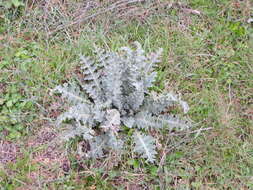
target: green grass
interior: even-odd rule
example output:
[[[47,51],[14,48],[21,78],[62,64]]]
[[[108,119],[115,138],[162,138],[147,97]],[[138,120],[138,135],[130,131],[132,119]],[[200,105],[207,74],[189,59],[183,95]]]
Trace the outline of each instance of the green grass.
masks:
[[[57,98],[51,95],[51,89],[64,81],[73,77],[74,69],[78,62],[78,56],[80,52],[90,54],[94,44],[115,50],[136,40],[140,42],[147,51],[152,51],[160,47],[164,49],[162,62],[157,69],[159,76],[157,80],[157,89],[174,91],[182,94],[183,98],[191,105],[190,118],[199,125],[195,128],[212,128],[199,134],[185,135],[182,144],[177,144],[183,139],[179,136],[171,138],[168,145],[169,151],[162,166],[146,164],[142,159],[134,158],[129,153],[119,159],[112,157],[96,162],[78,160],[72,150],[69,156],[71,168],[67,174],[46,183],[42,176],[40,180],[40,189],[123,189],[127,188],[172,189],[253,189],[253,140],[252,103],[253,75],[252,71],[253,55],[253,28],[246,21],[253,10],[244,1],[237,4],[237,1],[218,1],[190,0],[186,2],[191,9],[198,9],[202,14],[201,16],[183,13],[180,9],[171,9],[159,16],[153,16],[143,23],[135,20],[128,21],[126,25],[118,26],[105,33],[102,25],[85,26],[79,37],[64,41],[58,40],[43,39],[43,34],[31,32],[29,28],[18,25],[18,20],[12,22],[0,20],[0,66],[0,139],[11,141],[21,146],[22,156],[18,157],[17,162],[6,165],[0,165],[0,188],[8,190],[12,189],[33,187],[37,183],[29,178],[31,171],[39,173],[40,167],[33,162],[33,155],[40,150],[33,148],[25,150],[27,138],[36,134],[38,130],[48,126],[52,118],[50,106]],[[48,168],[52,172],[59,172],[60,168]],[[67,147],[72,147],[75,142],[70,142]],[[81,161],[85,168],[79,169]],[[14,118],[21,113],[22,117]]]

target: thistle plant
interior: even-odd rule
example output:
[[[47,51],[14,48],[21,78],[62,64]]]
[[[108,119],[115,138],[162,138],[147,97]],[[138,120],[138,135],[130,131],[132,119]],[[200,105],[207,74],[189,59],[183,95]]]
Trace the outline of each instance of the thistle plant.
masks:
[[[158,63],[162,52],[160,48],[156,53],[146,54],[139,43],[135,42],[136,49],[132,49],[127,47],[122,47],[119,52],[108,52],[97,48],[94,59],[80,55],[80,71],[82,75],[76,83],[66,83],[55,88],[56,91],[71,105],[68,110],[60,115],[55,124],[60,127],[63,123],[69,123],[68,131],[64,135],[65,139],[69,139],[76,136],[80,136],[89,143],[90,150],[86,153],[86,157],[93,158],[98,158],[104,156],[107,151],[115,151],[119,152],[123,150],[126,140],[124,132],[126,128],[134,130],[132,138],[134,146],[132,151],[144,158],[151,163],[155,162],[157,151],[156,152],[155,138],[147,133],[151,130],[158,130],[162,128],[166,128],[172,130],[184,130],[191,127],[189,122],[174,116],[167,113],[169,108],[176,105],[181,106],[185,114],[189,109],[188,104],[172,93],[163,93],[159,94],[150,90],[154,83],[157,74],[154,69],[155,65]]]

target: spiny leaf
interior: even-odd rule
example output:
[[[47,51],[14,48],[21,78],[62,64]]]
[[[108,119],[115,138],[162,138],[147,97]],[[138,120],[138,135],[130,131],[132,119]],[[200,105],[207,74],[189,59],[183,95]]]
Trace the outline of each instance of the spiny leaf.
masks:
[[[61,134],[61,138],[64,140],[68,140],[77,136],[81,136],[84,137],[82,138],[86,140],[90,140],[94,137],[95,133],[94,130],[91,129],[86,127],[87,126],[82,125],[78,122],[73,123],[71,126],[69,126],[67,130],[66,130]]]
[[[54,91],[59,91],[57,92],[61,93],[61,96],[66,99],[71,103],[73,104],[86,103],[90,103],[85,96],[81,93],[80,89],[77,85],[73,84],[64,83],[62,86],[60,85],[56,87],[55,87]]]
[[[142,135],[141,133],[137,132],[136,132],[134,136],[135,143],[134,152],[135,152],[141,155],[142,157],[148,159],[146,160],[152,163],[155,161],[155,157],[157,153],[155,150],[155,144],[154,146],[155,140],[153,137],[146,135]]]

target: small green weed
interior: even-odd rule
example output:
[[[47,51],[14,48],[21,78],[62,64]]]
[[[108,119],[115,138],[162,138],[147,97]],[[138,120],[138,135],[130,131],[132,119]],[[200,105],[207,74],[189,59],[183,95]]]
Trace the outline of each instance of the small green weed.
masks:
[[[1,0],[0,3],[0,7],[2,6],[7,9],[13,8],[17,8],[25,6],[24,5],[24,4],[22,0]]]
[[[5,137],[10,140],[13,139],[17,139],[21,137],[21,135],[24,135],[25,131],[24,121],[28,122],[30,121],[31,122],[33,118],[29,116],[26,112],[32,110],[34,107],[32,102],[28,100],[26,100],[24,96],[19,92],[16,86],[12,86],[8,88],[4,94],[0,95],[0,131],[2,135],[4,130],[6,130],[8,135]]]

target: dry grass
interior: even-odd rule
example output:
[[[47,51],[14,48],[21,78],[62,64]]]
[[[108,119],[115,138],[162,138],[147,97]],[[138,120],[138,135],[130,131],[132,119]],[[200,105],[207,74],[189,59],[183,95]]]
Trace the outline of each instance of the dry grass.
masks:
[[[19,145],[15,144],[15,143],[8,141],[0,140],[0,163],[5,165],[6,164],[10,162],[14,162],[18,159],[17,158],[21,156],[20,149]]]

